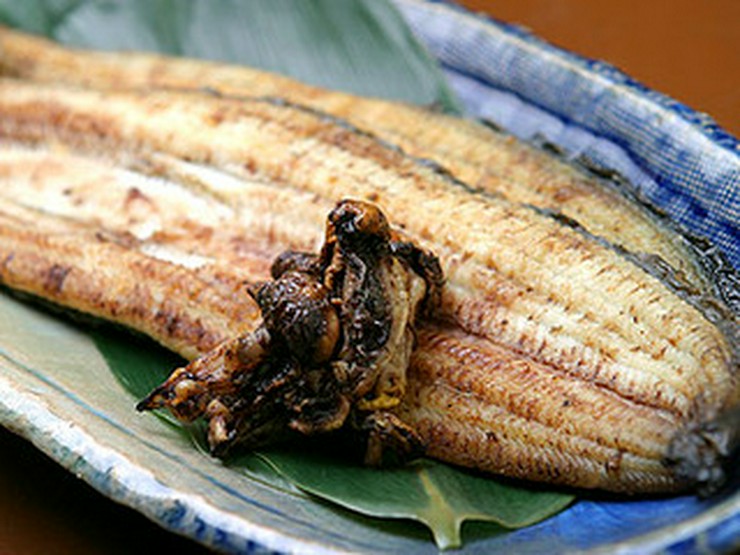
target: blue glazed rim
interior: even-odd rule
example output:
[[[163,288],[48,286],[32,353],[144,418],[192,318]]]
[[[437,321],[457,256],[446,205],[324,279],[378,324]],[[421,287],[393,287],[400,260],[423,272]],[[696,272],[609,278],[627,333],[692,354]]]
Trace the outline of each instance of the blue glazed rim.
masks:
[[[472,12],[449,0],[392,0],[398,4],[413,3],[437,4],[467,17],[498,28],[533,45],[542,50],[550,52],[607,79],[616,85],[620,85],[648,99],[661,107],[674,113],[701,130],[716,145],[734,152],[740,152],[740,140],[716,123],[710,115],[700,112],[665,94],[650,88],[610,63],[577,54],[554,45],[541,38],[521,26],[503,21],[487,14]],[[530,98],[529,101],[536,103],[536,99]],[[484,82],[486,77],[480,77]]]
[[[597,164],[627,175],[640,196],[666,213],[673,221],[694,235],[705,237],[722,252],[736,269],[740,269],[740,142],[707,116],[645,86],[609,64],[580,56],[554,46],[518,27],[475,14],[449,2],[433,0],[393,0],[420,40],[441,65],[452,81],[467,80],[475,83],[482,97],[491,92],[506,93],[562,125],[608,143],[623,154],[641,178],[636,178],[595,158]],[[481,116],[468,104],[469,115]]]

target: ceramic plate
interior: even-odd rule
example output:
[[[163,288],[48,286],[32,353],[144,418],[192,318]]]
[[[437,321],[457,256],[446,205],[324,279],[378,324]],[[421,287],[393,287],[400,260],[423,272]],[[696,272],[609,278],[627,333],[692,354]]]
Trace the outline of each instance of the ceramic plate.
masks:
[[[384,524],[316,501],[283,483],[262,480],[228,468],[192,446],[186,435],[151,414],[142,415],[132,409],[136,400],[119,383],[90,335],[70,322],[0,293],[0,423],[32,441],[38,448],[112,499],[133,507],[166,528],[220,550],[242,553],[269,551],[312,553],[437,553],[429,532],[414,523]],[[497,89],[484,80],[486,65],[476,64],[482,52],[449,46],[451,41],[475,40],[478,49],[495,48],[500,61],[504,48],[519,49],[534,60],[576,76],[586,84],[603,82],[604,76],[572,56],[548,48],[515,32],[474,18],[446,6],[414,0],[397,0],[398,6],[435,55],[441,58],[453,83],[471,113],[511,121],[520,136],[546,135],[552,141],[614,166],[650,195],[654,184],[658,193],[662,190],[652,176],[679,174],[680,167],[669,160],[640,160],[645,135],[635,125],[617,137],[598,122],[562,123],[575,121],[576,116],[544,107],[557,103],[544,93],[540,102],[524,102],[527,82],[523,76]],[[508,532],[484,525],[465,525],[463,553],[547,553],[582,551],[635,552],[666,550],[674,552],[728,552],[740,544],[740,491],[707,500],[690,497],[644,500],[589,499],[580,501],[562,514],[524,530]],[[722,145],[708,145],[698,155],[715,161],[718,174],[725,166],[737,171],[738,163],[728,159]],[[645,103],[645,95],[627,82],[624,94],[636,95],[635,114],[648,109],[671,115],[659,100]],[[685,142],[693,137],[680,126],[665,131]],[[698,228],[710,234],[714,220],[705,219]],[[690,144],[679,159],[691,161]],[[625,98],[607,100],[618,108]],[[695,126],[688,117],[676,123]],[[576,89],[569,84],[568,91],[574,98]],[[650,133],[664,128],[653,124]],[[514,90],[519,82],[524,92]]]

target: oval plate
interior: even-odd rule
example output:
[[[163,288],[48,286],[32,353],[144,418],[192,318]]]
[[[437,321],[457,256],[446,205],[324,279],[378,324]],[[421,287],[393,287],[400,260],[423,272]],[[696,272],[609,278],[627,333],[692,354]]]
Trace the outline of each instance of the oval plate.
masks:
[[[132,507],[167,528],[222,551],[246,553],[268,550],[309,553],[361,552],[434,553],[438,552],[426,530],[413,524],[386,525],[315,501],[287,485],[257,480],[235,472],[193,448],[187,436],[157,419],[132,411],[135,401],[116,380],[90,336],[77,326],[0,294],[0,423],[32,441],[37,447],[109,497]],[[728,152],[738,145],[705,121],[693,121],[690,112],[646,90],[604,65],[599,66],[548,46],[516,30],[476,18],[447,5],[414,0],[397,0],[398,6],[424,42],[445,63],[451,81],[472,114],[494,119],[522,137],[544,136],[572,153],[582,154],[629,177],[633,184],[690,228],[708,235],[733,257],[738,249],[717,231],[725,214],[738,209],[732,202],[701,220],[693,220],[664,191],[678,187],[697,202],[714,187],[738,187],[737,178],[725,177],[740,165]],[[728,552],[740,545],[740,493],[736,492],[705,501],[690,497],[633,501],[594,498],[580,501],[562,515],[514,533],[479,524],[466,525],[464,553],[614,551]],[[572,106],[557,102],[557,87],[543,92],[526,84],[544,71],[580,80],[563,82],[571,97],[596,98],[605,82],[619,91],[599,113],[571,113]],[[516,52],[536,65],[520,64],[530,74],[498,76],[486,60]],[[715,179],[690,184],[680,180],[682,166],[699,157],[714,162]],[[669,160],[644,156],[653,140],[668,140],[684,153]],[[610,126],[609,111],[622,111],[626,102],[639,116],[631,126],[616,131]],[[642,122],[656,120],[650,114],[662,114],[667,124],[646,129]],[[469,56],[465,41],[477,41],[477,55]]]

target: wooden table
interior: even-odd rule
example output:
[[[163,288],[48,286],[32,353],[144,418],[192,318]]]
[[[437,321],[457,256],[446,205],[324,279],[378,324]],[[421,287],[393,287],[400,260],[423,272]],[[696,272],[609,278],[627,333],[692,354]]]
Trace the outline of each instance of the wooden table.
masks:
[[[523,25],[549,41],[589,57],[607,60],[639,80],[695,108],[712,114],[719,123],[736,135],[740,135],[740,0],[624,0],[605,2],[586,0],[463,0],[463,4],[474,10],[484,11],[502,20]],[[0,428],[0,554],[120,554],[161,550],[182,555],[204,552],[199,546],[163,531],[133,510],[116,505],[47,459],[28,443]]]

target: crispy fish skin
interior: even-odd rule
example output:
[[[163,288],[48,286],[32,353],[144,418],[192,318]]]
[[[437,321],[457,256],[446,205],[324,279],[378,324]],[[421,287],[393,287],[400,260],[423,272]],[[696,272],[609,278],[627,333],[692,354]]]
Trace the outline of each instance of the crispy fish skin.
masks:
[[[487,337],[532,354],[541,361],[636,400],[698,421],[713,417],[735,394],[736,379],[731,350],[723,334],[694,308],[653,277],[608,248],[532,208],[480,194],[395,150],[311,110],[271,100],[237,100],[161,91],[142,93],[102,93],[7,80],[0,83],[0,135],[30,142],[55,140],[82,151],[112,152],[117,161],[127,163],[126,157],[165,154],[245,179],[261,178],[277,187],[315,196],[319,200],[302,210],[302,218],[315,227],[314,242],[319,240],[322,220],[337,196],[352,196],[376,201],[395,223],[440,256],[450,283],[443,296],[442,313],[468,332]],[[218,193],[236,209],[246,210],[249,197],[236,189]],[[277,223],[291,219],[276,206],[271,211]],[[283,233],[290,234],[293,227],[283,223]]]
[[[549,480],[559,483],[624,491],[668,491],[684,487],[661,462],[667,443],[686,423],[686,417],[671,411],[637,403],[628,396],[619,396],[593,381],[578,379],[556,367],[536,361],[532,355],[499,346],[494,349],[489,341],[458,331],[444,345],[441,352],[434,352],[433,339],[450,332],[422,332],[419,353],[431,352],[432,366],[445,369],[440,376],[423,372],[424,364],[416,361],[412,367],[409,393],[402,409],[404,418],[416,424],[438,458],[520,477]],[[481,403],[474,403],[467,384],[454,377],[472,369],[464,340],[474,347],[481,376],[495,368],[504,381],[521,380],[522,366],[536,367],[555,375],[565,384],[559,395],[534,394],[532,387],[543,382],[541,373],[530,373],[531,388],[524,387],[517,402],[499,400],[492,394]],[[118,180],[101,176],[100,181],[77,191],[78,199],[87,198],[94,208],[78,213],[89,220],[97,214],[96,226],[108,221],[122,227],[108,231],[116,234],[126,229],[126,218],[115,218],[131,189],[122,184],[117,204],[96,196]],[[60,170],[65,164],[65,155],[56,158],[54,171],[33,171],[38,194],[25,197],[26,205],[35,198],[48,211],[59,204],[49,202],[50,192],[68,180]],[[223,248],[223,242],[192,241],[187,248],[192,252],[200,246],[200,255],[221,261],[228,268],[238,268],[245,250]],[[179,345],[167,335],[173,332],[165,325],[152,332],[146,320],[130,321],[128,315],[107,314],[99,311],[99,315],[142,329],[177,350]],[[615,407],[615,403],[621,408],[613,410],[634,422],[635,438],[625,439],[621,420],[616,431],[612,420],[603,420],[604,407]],[[256,225],[257,214],[253,217],[241,216],[255,226],[244,230],[245,240],[264,246],[265,240],[259,234],[270,227]],[[185,233],[178,233],[174,217],[168,233],[154,238],[162,242],[183,240]],[[17,242],[2,246],[3,258],[12,262],[23,249]],[[9,175],[8,187],[17,181],[11,170],[15,163],[10,153],[0,174]],[[170,196],[141,188],[138,195],[167,203]],[[42,281],[31,270],[26,279],[43,297],[49,294],[32,284]],[[147,262],[169,268],[170,263],[144,255]],[[467,412],[450,413],[449,403],[456,407],[470,407]],[[231,206],[238,204],[227,195],[218,201]],[[79,170],[79,160],[68,168],[71,177]],[[50,269],[56,263],[53,258],[40,266]],[[283,225],[289,227],[294,223],[284,214]],[[572,397],[584,396],[585,401],[573,404]],[[45,245],[41,252],[50,253],[56,248]],[[128,268],[124,266],[119,269],[123,281]],[[13,192],[3,202],[13,205]],[[567,417],[563,417],[563,404],[568,401]],[[594,395],[602,401],[595,405],[589,397]],[[64,226],[71,215],[68,211],[62,219]],[[248,203],[238,209],[241,215],[247,210]],[[32,246],[43,237],[28,239]],[[442,365],[445,356],[454,364]],[[69,298],[59,298],[58,302],[71,303]],[[96,269],[88,267],[86,272],[94,274]],[[13,285],[22,288],[17,277]],[[531,410],[533,404],[541,406],[539,410]],[[584,439],[576,434],[592,434]],[[22,162],[31,163],[27,154]],[[176,303],[183,296],[173,295]],[[184,313],[192,309],[185,303]],[[508,391],[489,387],[489,391]],[[13,236],[4,231],[0,237]]]
[[[667,261],[692,288],[705,289],[710,285],[681,238],[665,233],[640,206],[608,190],[581,172],[543,152],[477,123],[404,104],[364,98],[309,86],[279,75],[244,67],[136,53],[122,54],[90,52],[65,48],[46,40],[0,27],[0,73],[30,80],[64,83],[100,89],[136,88],[158,88],[211,89],[222,94],[242,96],[276,96],[340,117],[417,157],[433,160],[473,187],[518,202],[527,203],[557,211],[580,223],[585,229],[633,252],[653,254]]]

